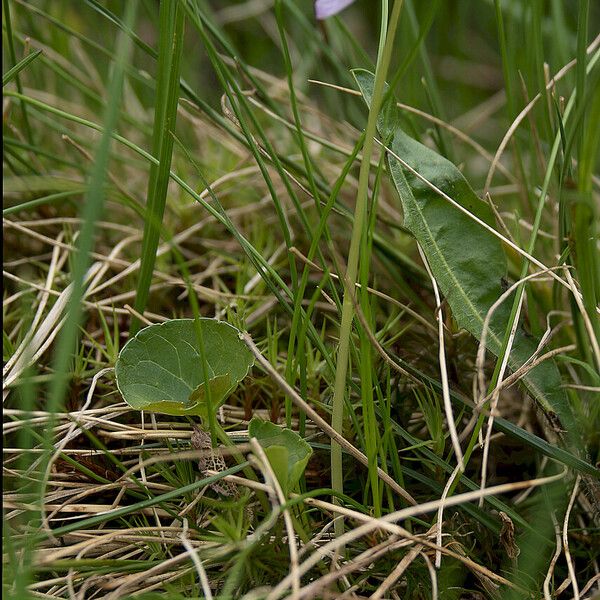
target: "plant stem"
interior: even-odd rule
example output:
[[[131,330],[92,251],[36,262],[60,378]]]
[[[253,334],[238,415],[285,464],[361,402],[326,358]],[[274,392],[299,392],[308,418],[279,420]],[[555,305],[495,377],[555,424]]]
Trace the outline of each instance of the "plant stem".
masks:
[[[146,307],[153,275],[162,222],[166,203],[173,146],[174,141],[171,132],[175,129],[179,91],[179,77],[184,35],[184,12],[180,3],[173,0],[166,0],[160,4],[160,30],[157,83],[152,145],[152,154],[160,162],[151,165],[141,256],[141,263],[134,307],[138,313],[143,314]],[[135,317],[131,323],[130,334],[134,335],[141,327],[141,322]]]
[[[359,183],[347,265],[346,278],[351,288],[350,293],[344,292],[333,401],[332,426],[339,434],[343,435],[344,401],[349,358],[349,345],[354,313],[351,294],[356,282],[360,246],[367,213],[369,173],[378,116],[382,104],[385,80],[390,61],[394,38],[402,5],[402,0],[395,0],[388,31],[383,21],[380,34],[380,50],[377,63],[373,96],[366,127],[362,161],[359,176]],[[343,489],[342,449],[338,443],[331,441],[331,468],[332,488],[341,494]],[[335,526],[336,537],[343,533],[343,521],[337,520]],[[387,0],[383,0],[384,16],[387,12]]]
[[[3,13],[6,31],[8,46],[8,52],[10,60],[9,64],[13,67],[17,64],[17,60],[14,42],[10,11],[10,5],[8,0],[3,0]],[[28,142],[32,145],[33,141],[32,132],[29,122],[25,102],[20,101],[23,119],[23,124]],[[22,94],[23,90],[18,72],[15,76],[16,87],[19,93]]]

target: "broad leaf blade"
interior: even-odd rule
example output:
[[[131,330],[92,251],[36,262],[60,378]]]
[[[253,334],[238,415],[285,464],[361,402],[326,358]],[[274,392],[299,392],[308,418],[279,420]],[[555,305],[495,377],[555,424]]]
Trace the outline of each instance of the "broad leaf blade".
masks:
[[[152,325],[143,329],[124,346],[119,355],[115,368],[118,387],[126,402],[134,408],[176,415],[195,415],[206,416],[205,386],[196,333],[193,319],[176,319],[160,324]],[[253,357],[239,336],[239,331],[227,323],[211,319],[201,319],[209,376],[209,383],[213,407],[218,408],[246,375],[253,362]]]
[[[404,226],[412,233],[423,249],[433,274],[448,303],[459,326],[481,339],[484,321],[490,308],[503,292],[502,283],[507,274],[507,261],[499,239],[444,199],[424,181],[402,166],[396,158],[388,154],[389,171],[402,203],[404,214]],[[479,199],[462,174],[452,163],[429,148],[406,135],[400,127],[400,114],[394,102],[390,102],[379,116],[378,129],[392,151],[428,181],[484,222],[493,225],[493,216],[489,207]],[[531,394],[546,412],[557,414],[564,427],[570,426],[574,419],[564,391],[561,387],[561,377],[555,362],[548,360],[529,372],[522,380]],[[500,353],[510,314],[510,301],[506,301],[495,311],[486,340],[486,348],[496,355]],[[535,351],[538,345],[521,330],[517,333],[509,360],[510,367],[515,370],[522,366]],[[354,70],[354,76],[365,101],[369,106],[372,96],[374,76],[366,70]]]

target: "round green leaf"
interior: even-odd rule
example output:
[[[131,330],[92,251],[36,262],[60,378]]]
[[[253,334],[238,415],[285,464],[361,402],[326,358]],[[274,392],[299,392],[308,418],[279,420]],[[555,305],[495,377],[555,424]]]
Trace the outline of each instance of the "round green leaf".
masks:
[[[164,323],[152,325],[140,330],[136,336],[127,342],[119,354],[115,367],[117,386],[125,401],[134,408],[173,415],[195,415],[206,416],[206,392],[198,340],[193,319],[174,319]],[[247,374],[253,363],[253,356],[240,338],[240,331],[225,322],[204,318],[200,319],[209,379],[208,383],[213,408],[220,406]]]
[[[270,422],[254,417],[249,424],[249,438],[256,438],[264,450],[285,494],[295,487],[303,474],[312,453],[312,448],[299,434],[289,429],[283,429]]]

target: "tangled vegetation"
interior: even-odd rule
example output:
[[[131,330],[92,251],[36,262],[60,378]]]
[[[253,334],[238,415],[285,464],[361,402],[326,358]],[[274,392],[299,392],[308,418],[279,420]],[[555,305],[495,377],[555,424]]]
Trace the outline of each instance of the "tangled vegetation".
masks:
[[[595,598],[599,592],[600,328],[599,166],[600,124],[600,7],[586,0],[357,1],[338,14],[318,21],[310,0],[211,1],[207,0],[3,0],[4,362],[4,597],[9,598],[172,598],[306,598],[439,599]],[[171,323],[148,342],[151,324]],[[222,338],[215,320],[231,324]]]

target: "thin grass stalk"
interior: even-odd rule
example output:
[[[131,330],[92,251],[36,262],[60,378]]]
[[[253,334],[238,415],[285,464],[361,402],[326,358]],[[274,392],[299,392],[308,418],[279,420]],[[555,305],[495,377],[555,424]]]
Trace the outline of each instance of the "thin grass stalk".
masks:
[[[335,81],[349,85],[353,84],[352,78],[345,64],[339,60],[339,56],[328,39],[329,26],[331,24],[343,30],[345,27],[341,19],[330,19],[320,23],[325,39],[321,36],[314,36],[315,26],[313,18],[307,18],[297,0],[284,0],[288,9],[292,14],[296,25],[302,28],[306,40],[314,39],[316,50],[323,61],[334,73],[333,77]],[[355,105],[351,103],[342,107],[348,116],[348,120],[354,124],[363,122],[363,116]],[[373,66],[370,58],[365,56],[363,51],[360,62]],[[337,98],[336,103],[330,107],[334,113],[339,113],[340,106]]]
[[[416,36],[415,41],[410,51],[403,59],[389,83],[389,87],[394,90],[405,74],[419,52],[423,53],[427,50],[423,47],[425,39],[430,30],[439,7],[441,0],[434,0],[430,4],[425,18],[423,20],[420,30],[417,32],[416,28],[417,24],[416,19],[410,19],[410,25],[413,29]],[[428,60],[426,65],[430,68],[426,73],[429,79],[435,83]],[[441,106],[433,107],[440,112]],[[439,116],[444,116],[441,112]],[[427,61],[423,60],[424,64]]]
[[[392,53],[393,43],[402,5],[402,0],[395,0],[388,29],[383,25],[380,34],[385,40],[382,54],[378,57],[372,103],[367,122],[356,204],[349,251],[346,278],[352,288],[356,282],[359,254],[367,211],[369,174],[378,117],[384,94],[384,84]],[[337,433],[343,434],[344,400],[346,388],[346,377],[348,370],[350,338],[354,311],[351,295],[353,288],[350,293],[345,291],[343,302],[332,411],[332,426]],[[332,488],[340,493],[343,493],[342,447],[332,440],[331,449],[331,468]],[[336,521],[335,532],[337,537],[343,534],[343,521]],[[381,6],[387,6],[386,0]]]
[[[536,0],[531,4],[532,18],[532,25],[530,29],[532,38],[531,43],[531,47],[533,51],[533,77],[536,82],[539,93],[543,95],[542,102],[542,116],[544,137],[547,141],[552,138],[552,124],[547,97],[546,83],[544,72],[544,50],[542,24],[544,16],[544,7],[545,3],[540,0]]]
[[[431,114],[439,118],[444,121],[448,121],[429,56],[426,45],[422,43],[423,39],[419,34],[419,27],[412,0],[407,0],[406,5],[406,11],[411,32],[415,39],[416,51],[419,55],[422,64],[424,75],[422,82],[431,107]],[[454,162],[450,137],[437,124],[434,125],[437,136],[437,140],[441,153],[450,160]],[[431,9],[438,9],[435,5]],[[433,15],[429,18],[433,19]]]
[[[591,321],[595,336],[600,340],[600,318],[595,310],[600,298],[600,260],[597,247],[598,239],[598,207],[593,197],[592,186],[592,176],[600,142],[599,126],[586,127],[586,122],[597,125],[600,121],[600,89],[598,85],[598,74],[590,79],[592,87],[590,102],[589,116],[585,114],[586,92],[586,48],[589,24],[589,0],[580,0],[579,4],[576,71],[577,107],[581,112],[578,134],[577,199],[575,205],[574,229],[575,261],[585,308]]]
[[[20,211],[32,209],[42,205],[51,204],[73,196],[80,195],[86,190],[82,187],[81,189],[70,190],[40,197],[30,201],[28,201],[3,209],[2,213],[3,217],[20,212]]]
[[[374,408],[374,394],[373,383],[377,376],[374,372],[372,345],[370,339],[362,327],[360,333],[360,354],[359,369],[361,374],[360,381],[364,436],[367,456],[369,460],[368,473],[375,517],[381,516],[382,506],[381,493],[382,489],[377,473],[379,449],[381,442],[376,414]],[[385,163],[385,153],[381,153],[374,186],[371,208],[367,221],[365,233],[361,238],[361,245],[359,267],[360,290],[358,295],[364,318],[370,330],[374,330],[374,320],[369,289],[369,274],[373,244],[373,233],[375,229],[376,219],[377,200]],[[381,458],[382,467],[387,473],[387,459],[384,454]],[[350,294],[355,291],[349,290]]]
[[[576,74],[577,108],[584,103],[586,83],[587,51],[586,53],[589,22],[589,0],[579,0],[579,4],[577,28],[577,59]],[[582,115],[581,126],[579,132],[579,159],[583,153],[582,149],[585,137],[585,117]]]
[[[95,41],[83,34],[70,27],[59,19],[49,14],[40,8],[28,3],[27,5],[24,0],[12,0],[16,3],[26,7],[27,11],[42,18],[47,21],[54,27],[68,34],[110,60],[115,61],[115,53],[102,44]],[[149,85],[148,78],[142,76],[136,68],[132,64],[126,65],[125,70],[128,76],[145,85]],[[111,22],[115,23],[128,35],[136,35],[131,31],[126,31],[124,27],[123,22],[115,17]],[[141,48],[145,51],[153,51],[156,59],[156,52],[149,47]]]
[[[105,197],[105,183],[110,153],[110,146],[114,129],[118,121],[120,101],[124,78],[124,66],[130,54],[131,44],[127,36],[119,35],[117,59],[109,88],[109,99],[105,116],[103,133],[99,143],[91,173],[82,211],[82,227],[77,243],[77,251],[74,257],[72,275],[73,288],[64,325],[60,332],[54,356],[54,374],[49,387],[48,412],[55,413],[63,401],[67,385],[69,365],[77,336],[77,332],[82,313],[82,300],[84,293],[84,278],[90,264],[90,253],[93,249],[95,225],[102,215]],[[135,19],[138,1],[134,0],[127,5],[125,20],[131,27]]]
[[[364,133],[356,144],[352,153],[344,165],[328,199],[326,204],[320,212],[320,219],[311,241],[307,256],[308,261],[312,261],[318,250],[319,243],[327,227],[327,220],[334,206],[340,191],[364,141]],[[302,302],[310,274],[310,266],[307,262],[304,267],[294,303],[292,322],[290,329],[290,338],[288,346],[288,355],[294,351],[293,338],[296,331],[300,329],[297,342],[298,352],[303,355],[300,349],[304,347],[307,329],[313,324],[308,320],[309,310],[305,313],[302,307]],[[286,380],[293,386],[290,367],[290,372],[286,371]],[[305,414],[301,412],[300,417],[301,431],[305,421]],[[326,270],[327,275],[323,282],[327,281],[331,283],[331,278]],[[325,359],[330,357],[325,353]],[[313,296],[316,303],[317,296]]]
[[[9,55],[12,66],[16,68],[18,67],[14,42],[10,10],[10,4],[9,0],[3,0],[3,20],[5,24]],[[23,124],[28,142],[33,145],[33,139],[32,130],[29,121],[26,104],[21,101],[20,103],[23,120]],[[17,89],[20,94],[23,94],[23,88],[17,70],[14,74]],[[3,78],[3,86],[4,84],[4,76]]]
[[[198,303],[195,292],[191,283],[189,276],[185,278],[188,288],[188,296],[193,309],[194,327],[198,344],[201,367],[204,381],[204,399],[206,404],[207,418],[212,447],[216,448],[218,444],[218,438],[216,418],[216,409],[213,404],[206,352]]]
[[[507,114],[512,123],[518,114],[517,107],[518,99],[516,95],[514,82],[515,78],[514,67],[515,63],[514,56],[510,52],[512,45],[508,44],[507,35],[505,27],[501,4],[501,0],[494,0],[495,15],[502,62],[502,69],[507,102]],[[517,167],[523,183],[524,191],[529,188],[519,146],[513,142],[511,145]],[[529,197],[525,192],[524,196],[527,202],[527,208],[530,209],[530,202]]]
[[[2,78],[2,87],[6,86],[9,82],[16,78],[18,78],[18,74],[24,69],[39,56],[42,52],[42,50],[38,50],[28,55],[16,64],[5,73]],[[20,85],[16,88],[19,89]]]
[[[592,182],[592,176],[594,161],[600,146],[600,132],[597,128],[587,132],[578,164],[578,191],[579,197],[576,202],[574,235],[577,272],[583,298],[583,303],[592,325],[596,339],[600,339],[600,318],[597,312],[597,306],[600,299],[600,260],[598,250],[598,229],[599,215],[598,206],[593,197]],[[595,92],[590,114],[590,121],[600,122],[600,93],[598,87]]]
[[[173,138],[171,134],[175,126],[179,93],[179,77],[184,35],[184,13],[179,0],[163,0],[160,5],[159,24],[160,30],[156,95],[152,145],[152,154],[160,162],[151,165],[148,187],[148,196],[141,254],[141,263],[138,279],[134,308],[138,313],[143,314],[147,304],[160,235],[160,229],[165,209],[173,147]],[[140,320],[133,317],[130,329],[131,336],[141,328]]]
[[[97,0],[84,0],[88,5],[112,23],[116,25],[129,36],[138,47],[156,57],[157,55],[156,51],[139,37],[134,30],[126,20],[119,17],[104,6]]]
[[[205,9],[197,14],[208,31],[217,41],[219,45],[224,49],[225,53],[234,59],[236,68],[242,72],[244,77],[256,91],[258,96],[272,111],[281,116],[282,112],[280,108],[280,104],[274,99],[270,95],[259,78],[254,75],[252,70],[243,59],[242,54],[233,44],[229,39],[210,19]]]
[[[282,0],[276,0],[275,10],[279,34],[281,42],[292,111],[298,141],[302,155],[311,192],[318,212],[321,213],[320,202],[320,193],[313,172],[313,164],[306,145],[293,79],[293,69],[283,22]],[[293,349],[296,344],[297,322],[295,327],[290,328],[286,369],[286,378],[291,385],[295,385],[295,375],[292,380],[292,374],[294,362],[293,356],[304,357],[304,349],[299,343],[295,354]],[[301,286],[296,293],[294,316],[299,315],[297,307],[303,300],[305,288]],[[291,427],[291,419],[292,401],[286,397],[285,402],[286,421],[287,427]],[[305,361],[300,360],[299,365],[301,372]],[[316,239],[317,245],[320,240]]]
[[[340,307],[337,290],[330,279],[324,258],[319,247],[320,238],[324,235],[328,244],[333,243],[327,225],[327,216],[333,207],[333,203],[337,198],[337,192],[333,191],[326,207],[321,210],[320,197],[324,190],[320,188],[317,181],[318,167],[314,165],[309,154],[302,125],[292,74],[293,70],[283,23],[282,1],[278,0],[276,4],[276,15],[283,53],[290,95],[290,103],[296,128],[298,142],[300,147],[311,193],[315,202],[315,207],[321,218],[316,232],[312,237],[309,255],[310,261],[317,253],[325,270],[333,299]],[[288,360],[286,366],[286,378],[290,384],[294,385],[296,376],[294,370],[298,367],[301,383],[301,390],[306,393],[306,366],[304,344],[305,335],[300,339],[297,335],[299,317],[305,313],[301,309],[309,273],[309,266],[305,265],[300,283],[296,291],[294,305],[294,314],[290,331],[288,345]],[[356,146],[356,150],[343,168],[344,177],[341,177],[335,187],[339,190],[360,146]],[[291,401],[286,396],[286,422],[289,428],[291,420]],[[301,422],[304,423],[305,415],[301,415]],[[296,364],[292,357],[299,357]]]
[[[297,195],[292,187],[280,161],[277,155],[251,110],[245,97],[238,84],[223,61],[207,32],[197,0],[192,7],[191,3],[186,5],[191,20],[200,35],[214,69],[232,109],[235,122],[242,130],[246,145],[252,153],[270,193],[280,224],[281,229],[288,252],[288,262],[293,292],[297,286],[297,271],[295,261],[289,250],[292,246],[292,235],[286,214],[266,165],[263,155],[248,125],[246,118],[250,121],[257,131],[269,157],[278,171],[281,179],[289,195],[308,236],[310,236],[310,227]]]
[[[14,544],[11,533],[14,529],[12,523],[5,522],[5,547],[14,570],[13,589],[15,598],[27,597],[27,586],[34,580],[33,565],[33,558],[36,544],[29,534],[24,533],[25,551],[20,554],[14,553]],[[34,380],[36,371],[35,367],[29,367],[24,373],[22,383],[17,392],[20,396],[22,408],[25,412],[22,418],[27,419],[27,411],[34,411],[38,387]],[[32,448],[35,431],[29,425],[21,428],[18,434],[18,447],[23,449]],[[19,470],[25,472],[31,467],[32,457],[29,453],[23,452],[19,458],[18,465]],[[22,524],[39,524],[39,514],[26,510],[20,519]],[[20,493],[31,492],[35,493],[35,483],[26,479],[25,485],[20,489]]]

